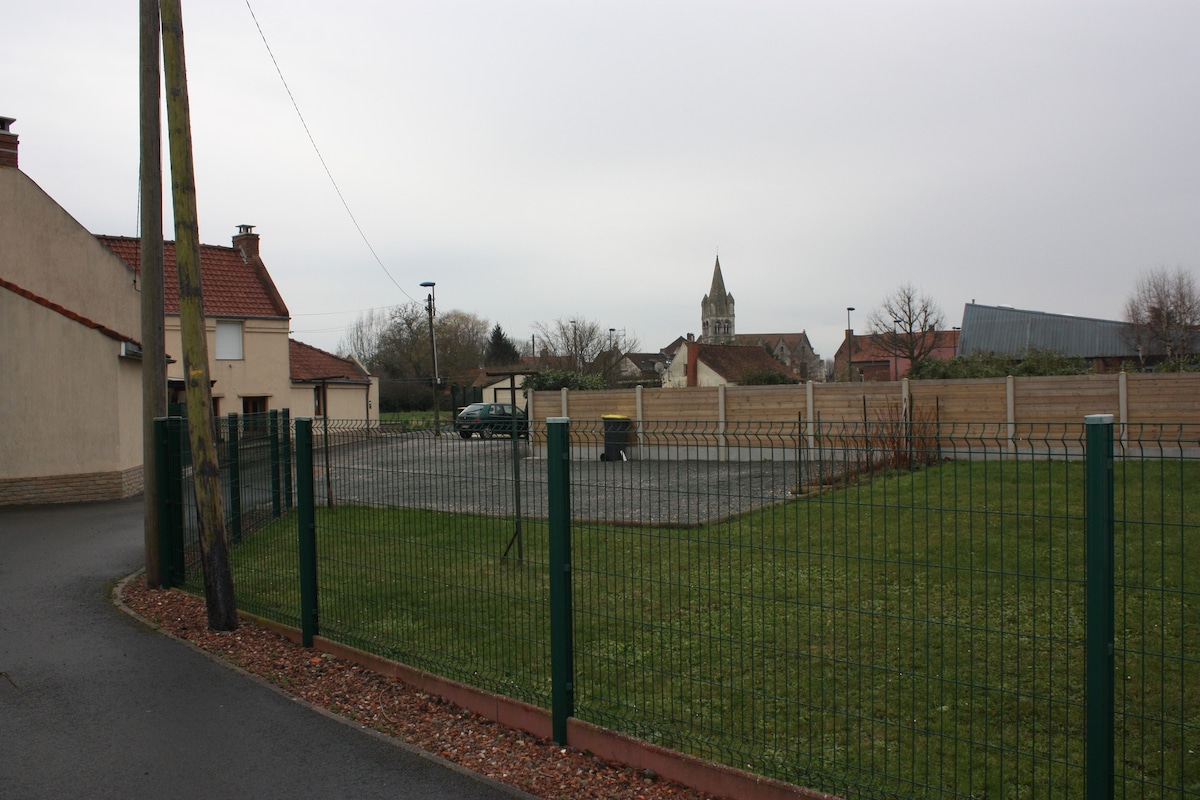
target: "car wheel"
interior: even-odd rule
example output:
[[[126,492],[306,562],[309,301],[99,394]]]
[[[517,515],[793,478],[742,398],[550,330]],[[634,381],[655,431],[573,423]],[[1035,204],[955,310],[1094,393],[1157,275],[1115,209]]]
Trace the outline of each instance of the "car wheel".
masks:
[[[471,438],[471,432],[466,430],[460,430],[459,432],[460,438],[467,439]]]
[[[489,428],[484,427],[480,430],[479,434],[482,439],[491,439],[493,436],[493,431]]]

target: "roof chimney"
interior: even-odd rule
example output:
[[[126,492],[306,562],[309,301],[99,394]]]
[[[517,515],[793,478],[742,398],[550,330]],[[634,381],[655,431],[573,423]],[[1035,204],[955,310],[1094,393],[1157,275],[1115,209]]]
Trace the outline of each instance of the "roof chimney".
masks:
[[[0,116],[0,167],[18,168],[18,137],[10,131],[11,124],[15,122],[15,118]]]
[[[248,262],[259,257],[259,235],[254,233],[253,234],[254,226],[245,224],[237,225],[238,232],[232,239],[233,247],[241,253],[243,260]]]

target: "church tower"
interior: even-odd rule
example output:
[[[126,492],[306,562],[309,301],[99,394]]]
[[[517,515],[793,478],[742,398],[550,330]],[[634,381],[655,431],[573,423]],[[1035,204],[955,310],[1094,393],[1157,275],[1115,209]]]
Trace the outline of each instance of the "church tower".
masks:
[[[722,275],[718,256],[716,260],[710,291],[703,299],[701,304],[702,330],[700,341],[706,343],[733,343],[735,331],[734,324],[734,298],[726,291]]]

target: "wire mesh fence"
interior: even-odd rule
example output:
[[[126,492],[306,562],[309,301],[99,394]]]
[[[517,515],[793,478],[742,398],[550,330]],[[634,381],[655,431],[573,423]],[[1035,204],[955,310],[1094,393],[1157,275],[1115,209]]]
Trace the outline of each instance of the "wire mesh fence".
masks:
[[[548,467],[569,454],[572,715],[626,734],[753,772],[846,797],[1083,797],[1090,774],[1088,738],[1107,737],[1115,743],[1108,776],[1117,798],[1200,797],[1200,426],[1116,427],[1113,458],[1112,708],[1103,722],[1088,714],[1088,515],[1085,425],[941,424],[900,418],[868,423],[621,424],[611,420],[571,421],[568,453],[548,457],[546,427],[536,423],[529,439],[465,440],[416,425],[393,428],[319,420],[311,426],[320,634],[474,686],[548,708],[552,706]],[[295,516],[258,495],[253,507],[273,510],[233,549],[239,606],[291,624],[299,615]]]

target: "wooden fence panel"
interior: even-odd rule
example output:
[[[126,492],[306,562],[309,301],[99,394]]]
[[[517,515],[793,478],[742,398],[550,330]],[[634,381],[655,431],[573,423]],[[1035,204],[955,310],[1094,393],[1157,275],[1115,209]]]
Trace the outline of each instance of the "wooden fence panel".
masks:
[[[822,423],[845,422],[850,423],[866,421],[870,422],[888,418],[897,413],[902,401],[901,383],[895,382],[869,382],[865,383],[843,383],[821,384],[814,386],[814,405],[812,416],[814,420],[819,419]]]
[[[1119,382],[1116,374],[1042,377],[1020,377],[1014,379],[1014,416],[1016,421],[1029,423],[1052,422],[1079,424],[1087,414],[1119,414]]]
[[[910,404],[915,409],[930,410],[934,419],[944,423],[1006,422],[1007,407],[1006,382],[1004,378],[993,379],[910,381]]]
[[[715,386],[685,389],[643,389],[643,419],[649,421],[714,422],[719,419],[719,391]]]
[[[1016,440],[1056,435],[1048,426],[1077,425],[1088,414],[1113,413],[1115,421],[1133,425],[1200,424],[1200,373],[1127,374],[1125,412],[1122,416],[1121,374],[1013,378],[1013,407],[1010,419],[1006,378],[909,382],[909,404],[913,421],[939,422],[976,436],[972,425],[983,423],[994,426],[984,438],[1002,433],[1007,440],[1009,423]],[[719,388],[642,389],[641,421],[645,430],[666,431],[673,425],[699,432],[698,424],[723,422],[727,436],[784,436],[780,431],[763,432],[773,423],[793,423],[811,418],[827,425],[852,427],[862,422],[875,423],[896,419],[904,396],[902,382],[813,384],[813,409],[808,408],[808,386],[726,387],[724,414],[722,419]],[[602,415],[616,413],[638,420],[636,390],[570,392],[567,412],[589,439],[602,443]],[[560,392],[537,392],[532,395],[534,420],[543,424],[546,418],[561,415]]]
[[[1128,418],[1130,422],[1145,423],[1178,422],[1200,422],[1200,373],[1154,374],[1139,374],[1127,374]]]
[[[807,400],[807,391],[805,385],[781,385],[777,386],[731,386],[726,388],[725,419],[731,423],[794,422],[806,416]]]

